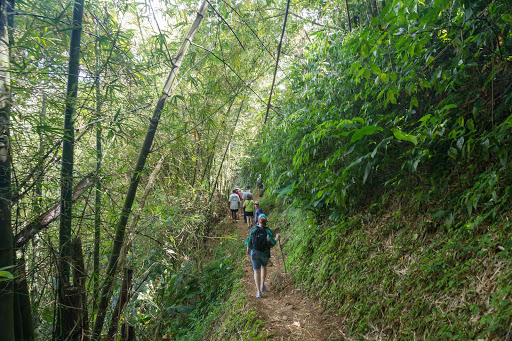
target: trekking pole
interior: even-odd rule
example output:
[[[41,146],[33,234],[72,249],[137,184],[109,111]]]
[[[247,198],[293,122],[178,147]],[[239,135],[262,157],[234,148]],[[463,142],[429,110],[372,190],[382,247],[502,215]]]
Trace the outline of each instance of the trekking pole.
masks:
[[[282,252],[282,247],[280,241],[280,239],[278,239],[278,243],[280,248],[283,264],[285,274],[287,273],[284,257],[283,250]]]

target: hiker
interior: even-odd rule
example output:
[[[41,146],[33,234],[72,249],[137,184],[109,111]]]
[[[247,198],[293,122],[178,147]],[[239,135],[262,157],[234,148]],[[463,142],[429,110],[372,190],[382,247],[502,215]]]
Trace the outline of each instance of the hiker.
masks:
[[[259,216],[264,213],[263,212],[259,205],[259,201],[254,201],[255,210],[254,211],[254,219],[257,226],[259,226]]]
[[[243,206],[243,202],[244,202],[241,190],[239,189],[241,188],[236,187],[237,192],[236,192],[239,197],[240,200],[239,205],[240,214],[242,214]]]
[[[261,174],[259,174],[258,179],[257,177],[256,183],[260,197],[263,196],[263,184],[261,178]]]
[[[252,194],[248,194],[247,196],[247,200],[244,201],[244,209],[245,215],[247,219],[248,228],[252,227],[254,223],[253,216],[254,218],[254,202]]]
[[[231,213],[231,218],[234,223],[237,219],[238,220],[237,214],[239,207],[240,203],[240,199],[237,193],[236,189],[235,188],[229,198],[229,201]]]
[[[242,193],[242,198],[244,201],[247,200],[247,197],[250,193],[252,196],[251,190],[250,192],[250,187],[248,186],[247,185],[245,193],[243,190]],[[244,215],[244,222],[247,223],[247,218],[245,210],[245,207],[243,211]]]
[[[267,218],[265,214],[260,214],[259,219],[258,226],[255,226],[250,232],[245,244],[247,247],[247,253],[251,260],[254,272],[254,278],[257,291],[256,298],[262,298],[262,292],[267,290],[265,283],[266,273],[267,273],[266,269],[270,256],[270,248],[276,245],[276,244],[279,239],[279,234],[276,235],[275,240],[271,231],[267,226]]]

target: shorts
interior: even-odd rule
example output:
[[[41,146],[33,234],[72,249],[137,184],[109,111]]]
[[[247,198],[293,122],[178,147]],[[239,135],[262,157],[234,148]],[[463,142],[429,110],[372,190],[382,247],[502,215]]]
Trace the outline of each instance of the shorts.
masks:
[[[266,254],[260,251],[255,250],[251,250],[250,256],[253,267],[253,270],[260,270],[261,266],[267,266],[269,258],[266,255]]]
[[[248,211],[245,212],[246,216],[250,217],[249,216],[251,217],[254,216],[254,212],[246,212]]]
[[[236,213],[238,210],[239,209],[231,209],[231,212]]]

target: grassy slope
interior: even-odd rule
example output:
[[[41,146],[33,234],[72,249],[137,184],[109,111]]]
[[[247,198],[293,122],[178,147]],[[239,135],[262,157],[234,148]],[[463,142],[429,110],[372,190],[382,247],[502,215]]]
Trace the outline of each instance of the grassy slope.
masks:
[[[394,203],[388,203],[372,214],[364,212],[334,226],[325,223],[321,226],[302,211],[290,209],[283,214],[275,208],[271,225],[282,227],[285,232],[287,263],[294,273],[295,284],[326,303],[344,317],[346,331],[357,339],[446,340],[503,340],[511,327],[512,317],[512,238],[510,218],[505,217],[501,223],[473,229],[448,229],[437,223],[429,212],[422,212],[405,198],[394,197]],[[262,204],[269,203],[268,196]]]

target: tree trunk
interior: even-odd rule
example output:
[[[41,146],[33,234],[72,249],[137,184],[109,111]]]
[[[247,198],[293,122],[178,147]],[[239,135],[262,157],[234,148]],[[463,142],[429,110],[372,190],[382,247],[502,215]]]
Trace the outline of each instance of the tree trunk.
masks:
[[[24,258],[20,258],[17,263],[18,273],[18,277],[16,281],[16,294],[18,297],[23,334],[23,341],[31,341],[35,340],[32,312],[31,308],[29,291],[26,277],[25,264]]]
[[[83,341],[89,340],[88,312],[86,296],[86,283],[87,273],[85,269],[81,240],[80,238],[74,239],[72,244],[73,276],[73,287],[75,291],[76,299],[74,300],[76,303],[70,307],[75,310],[75,319],[73,322],[74,328],[72,340]]]
[[[135,197],[141,174],[144,169],[146,161],[155,135],[162,110],[168,97],[172,96],[172,88],[177,74],[179,70],[186,52],[206,12],[207,6],[206,1],[202,0],[200,7],[195,20],[186,37],[178,53],[160,97],[154,110],[153,115],[134,170],[131,178],[129,187],[119,222],[116,231],[113,248],[107,269],[105,281],[102,287],[96,320],[94,326],[92,340],[99,340],[107,309],[111,294],[113,283],[119,257],[124,241],[125,230]]]
[[[124,323],[122,327],[122,330],[121,341],[136,341],[136,338],[135,331],[134,327]]]
[[[15,340],[18,341],[23,341],[24,339],[23,321],[22,318],[20,306],[20,294],[17,287],[17,282],[15,279],[13,303],[14,320],[14,324]],[[13,271],[17,279],[20,276],[19,267],[15,267]],[[12,261],[15,263],[15,260]]]
[[[102,191],[102,186],[100,181],[98,180],[96,184],[95,199],[94,239],[93,271],[92,275],[93,287],[93,315],[96,311],[97,307],[97,299],[99,292],[99,279],[100,247],[101,225],[101,213]],[[102,156],[102,127],[100,119],[101,117],[101,105],[100,72],[99,49],[99,40],[96,40],[95,48],[96,60],[95,91],[96,89],[96,117],[97,121],[96,126],[96,173],[100,175]]]
[[[349,31],[351,32],[352,30],[351,18],[350,16],[349,5],[348,0],[345,0],[346,4],[346,8],[348,20]]]
[[[9,145],[10,77],[9,68],[10,70],[8,38],[7,19],[8,1],[4,0],[0,0],[0,270],[13,265],[13,246],[10,203],[11,199],[11,157]],[[13,280],[0,282],[0,329],[3,341],[15,341],[14,331],[13,290]],[[7,268],[6,271],[12,271],[12,269]]]
[[[63,340],[67,339],[72,330],[68,329],[73,322],[69,320],[72,314],[65,303],[67,300],[65,296],[66,287],[69,287],[70,274],[71,242],[72,206],[73,175],[74,157],[74,127],[78,86],[80,54],[80,48],[82,28],[83,8],[84,0],[74,0],[72,25],[74,28],[71,33],[68,74],[65,108],[61,177],[61,208],[59,238],[59,255],[58,270],[59,274],[58,297],[58,311],[56,335],[58,339]]]
[[[124,307],[128,300],[128,295],[131,284],[132,279],[133,271],[132,269],[126,268],[124,272],[124,277],[121,288],[117,304],[115,309],[112,315],[110,327],[107,335],[105,341],[115,341],[115,334],[117,333],[119,324],[120,317],[122,313]]]
[[[241,113],[244,102],[242,102],[234,124],[232,132],[230,135],[229,141],[222,159],[213,188],[210,194],[209,203],[211,203],[214,194],[217,186],[219,177],[228,151],[230,146],[231,141],[235,131],[240,114]]]

